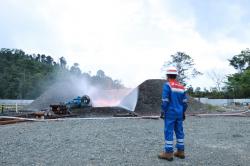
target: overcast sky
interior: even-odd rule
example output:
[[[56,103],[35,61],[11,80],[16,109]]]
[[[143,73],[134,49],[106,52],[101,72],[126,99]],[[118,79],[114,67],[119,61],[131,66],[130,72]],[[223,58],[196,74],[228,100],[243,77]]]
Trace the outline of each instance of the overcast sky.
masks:
[[[196,64],[196,68],[205,74],[191,82],[193,86],[208,87],[213,86],[213,82],[206,76],[207,72],[216,71],[220,73],[226,74],[235,72],[233,68],[229,66],[228,60],[234,55],[239,54],[242,49],[249,48],[250,40],[250,5],[248,0],[136,0],[0,0],[0,48],[16,48],[24,50],[27,53],[43,53],[51,56],[56,60],[63,55],[71,66],[75,62],[79,63],[82,71],[86,72],[91,71],[94,75],[98,69],[104,70],[106,74],[115,79],[120,79],[126,86],[133,87],[147,79],[156,78],[162,78],[161,68],[164,62],[170,60],[170,55],[174,54],[178,51],[185,52],[193,58]]]

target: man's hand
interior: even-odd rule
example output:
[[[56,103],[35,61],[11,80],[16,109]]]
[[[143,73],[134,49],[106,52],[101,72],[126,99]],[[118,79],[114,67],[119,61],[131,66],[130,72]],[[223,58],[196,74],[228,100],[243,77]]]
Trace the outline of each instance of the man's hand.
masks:
[[[186,118],[185,112],[184,111],[183,114],[183,122]]]
[[[163,119],[165,118],[164,112],[161,111],[160,118]]]

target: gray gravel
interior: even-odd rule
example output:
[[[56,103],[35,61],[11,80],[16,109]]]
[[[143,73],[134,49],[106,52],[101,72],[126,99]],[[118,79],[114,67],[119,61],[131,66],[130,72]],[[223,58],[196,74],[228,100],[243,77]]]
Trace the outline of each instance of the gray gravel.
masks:
[[[235,165],[247,166],[250,162],[250,118],[220,117],[203,118],[191,117],[187,117],[185,124],[187,158],[183,160],[175,158],[173,162],[158,159],[157,154],[162,150],[164,142],[163,135],[163,120],[135,119],[119,119],[97,120],[82,120],[78,119],[72,120],[43,122],[25,123],[14,124],[12,125],[0,126],[0,165],[97,165],[106,165],[110,166],[127,165],[140,165],[144,166],[161,165]]]

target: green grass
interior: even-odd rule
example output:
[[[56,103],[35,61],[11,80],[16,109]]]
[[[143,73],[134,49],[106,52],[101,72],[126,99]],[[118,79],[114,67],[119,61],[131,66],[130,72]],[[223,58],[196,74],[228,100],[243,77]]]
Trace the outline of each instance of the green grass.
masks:
[[[225,109],[221,108],[223,107],[218,106],[214,106],[209,104],[205,104],[206,107],[209,112],[216,112],[214,111],[219,112],[225,112]]]

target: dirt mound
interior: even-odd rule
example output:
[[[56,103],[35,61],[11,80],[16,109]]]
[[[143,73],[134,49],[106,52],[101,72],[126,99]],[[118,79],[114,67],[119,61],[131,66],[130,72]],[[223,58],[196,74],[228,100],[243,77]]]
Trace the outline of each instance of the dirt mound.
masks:
[[[138,90],[138,98],[137,103],[135,108],[135,112],[140,115],[155,115],[160,113],[161,98],[162,88],[163,84],[167,81],[159,79],[158,79],[151,79],[145,81],[136,88],[134,89],[137,90]],[[132,91],[129,95],[124,98],[125,102],[133,93]]]
[[[137,90],[138,88],[138,98],[137,103],[135,108],[135,112],[140,115],[159,115],[161,110],[161,105],[162,99],[161,101],[162,92],[162,88],[166,80],[160,79],[151,79],[145,81],[136,88]],[[189,97],[189,106],[187,112],[187,113],[191,113],[200,112],[206,110],[206,106],[198,101],[194,100],[193,98]],[[127,96],[128,98],[133,92]],[[126,100],[126,97],[123,99]]]

